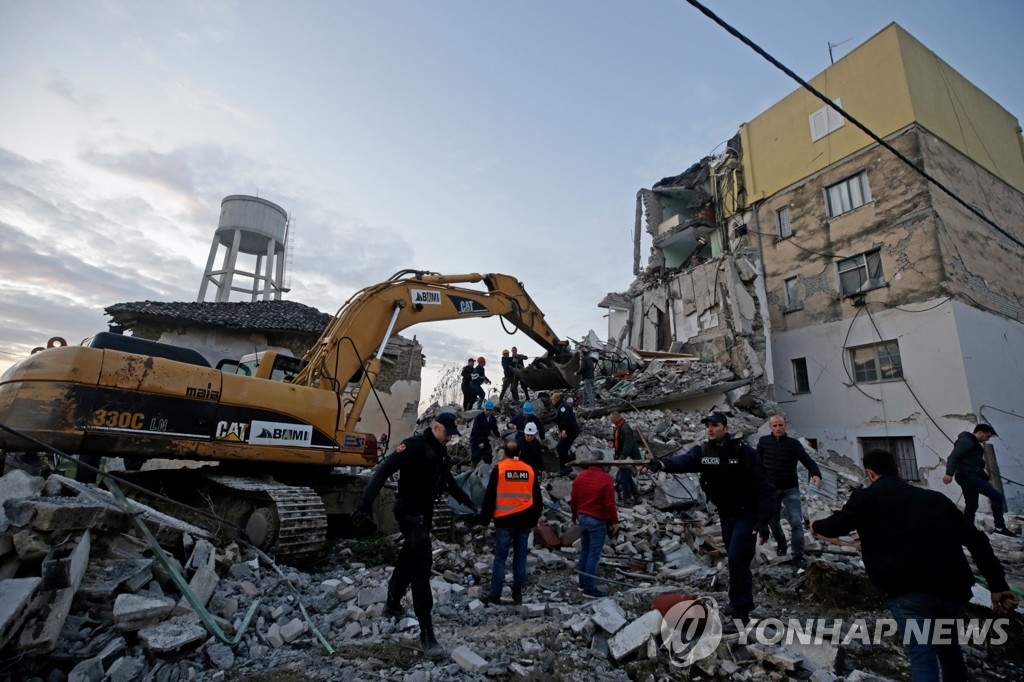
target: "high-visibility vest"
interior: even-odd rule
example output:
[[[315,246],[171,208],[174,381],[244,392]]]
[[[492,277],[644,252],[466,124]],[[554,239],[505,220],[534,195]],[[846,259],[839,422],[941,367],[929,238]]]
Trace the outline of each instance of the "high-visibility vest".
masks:
[[[494,517],[500,517],[510,515],[528,509],[533,503],[534,472],[531,466],[517,459],[503,459],[497,463],[498,473],[496,503]]]

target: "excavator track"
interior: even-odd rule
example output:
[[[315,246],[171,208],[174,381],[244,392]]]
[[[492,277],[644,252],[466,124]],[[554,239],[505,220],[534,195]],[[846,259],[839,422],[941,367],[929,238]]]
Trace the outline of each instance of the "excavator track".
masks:
[[[242,530],[252,544],[284,563],[301,563],[318,557],[324,552],[327,535],[327,512],[323,501],[318,493],[306,486],[283,484],[270,477],[243,476],[199,469],[167,469],[135,472],[118,472],[120,476],[153,494],[134,490],[126,491],[130,497],[174,516],[208,529],[227,540],[235,539]],[[224,521],[218,524],[207,515],[189,514],[188,507],[213,512]],[[178,504],[168,503],[163,497],[174,499]]]
[[[325,505],[319,495],[309,487],[287,485],[260,479],[223,474],[207,474],[205,478],[223,487],[250,498],[257,498],[263,495],[270,499],[261,501],[256,500],[257,505],[245,523],[245,532],[251,542],[265,551],[273,552],[278,559],[296,561],[315,558],[323,552],[327,533],[327,517]]]

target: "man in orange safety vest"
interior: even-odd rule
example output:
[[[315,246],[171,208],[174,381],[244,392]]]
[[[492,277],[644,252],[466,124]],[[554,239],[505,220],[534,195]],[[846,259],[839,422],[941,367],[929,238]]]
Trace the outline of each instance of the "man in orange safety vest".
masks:
[[[480,515],[481,522],[488,524],[493,517],[495,528],[495,544],[490,591],[483,599],[486,603],[499,605],[504,584],[506,564],[510,548],[513,553],[512,599],[515,604],[522,604],[522,594],[526,581],[526,565],[530,533],[537,524],[542,510],[542,500],[539,479],[533,467],[520,459],[519,444],[515,441],[508,441],[504,447],[504,457],[493,467],[487,486]]]

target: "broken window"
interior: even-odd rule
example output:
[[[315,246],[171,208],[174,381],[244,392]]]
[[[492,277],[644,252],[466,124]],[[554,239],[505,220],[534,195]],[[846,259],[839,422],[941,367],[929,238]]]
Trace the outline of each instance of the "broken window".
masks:
[[[797,358],[792,360],[792,364],[794,377],[794,394],[810,393],[810,389],[806,358]]]
[[[893,340],[849,349],[850,360],[853,368],[853,376],[855,383],[875,383],[896,380],[900,380],[904,377],[899,348],[898,341]]]
[[[863,171],[840,182],[827,187],[825,191],[828,215],[832,217],[840,215],[872,201],[871,195],[866,172]]]
[[[886,285],[883,271],[880,250],[876,249],[853,257],[842,260],[837,263],[841,296],[844,297],[873,288]]]
[[[789,207],[787,206],[776,211],[776,215],[779,239],[784,239],[790,237],[792,234],[792,229],[790,219],[790,214]]]
[[[862,454],[874,449],[880,449],[885,450],[893,454],[897,463],[899,475],[904,479],[910,481],[921,481],[917,463],[913,437],[865,437],[860,439]]]
[[[784,280],[785,311],[794,311],[803,308],[798,286],[798,277],[792,277]]]
[[[840,128],[844,125],[845,121],[842,115],[834,108],[830,106],[825,106],[811,114],[809,117],[809,122],[812,142],[820,139]],[[832,101],[841,108],[841,99],[836,99]]]

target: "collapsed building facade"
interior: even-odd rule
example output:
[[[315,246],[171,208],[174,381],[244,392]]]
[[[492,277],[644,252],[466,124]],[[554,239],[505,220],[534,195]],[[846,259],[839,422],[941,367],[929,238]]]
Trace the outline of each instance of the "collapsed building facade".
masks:
[[[816,447],[858,460],[864,451],[881,445],[897,454],[902,474],[909,480],[957,496],[960,488],[940,485],[955,435],[981,421],[992,424],[1006,445],[1024,439],[1024,368],[1016,359],[1024,349],[1022,285],[1024,248],[1024,149],[1018,120],[900,27],[892,23],[809,82],[936,182],[928,179],[807,90],[798,89],[741,127],[722,152],[638,192],[633,284],[627,292],[610,294],[599,304],[609,310],[608,337],[623,347],[683,351],[724,364],[775,401]],[[1013,510],[1024,504],[1024,457],[1000,443],[989,454],[989,465]],[[651,244],[647,267],[640,266],[642,245]]]

